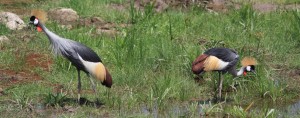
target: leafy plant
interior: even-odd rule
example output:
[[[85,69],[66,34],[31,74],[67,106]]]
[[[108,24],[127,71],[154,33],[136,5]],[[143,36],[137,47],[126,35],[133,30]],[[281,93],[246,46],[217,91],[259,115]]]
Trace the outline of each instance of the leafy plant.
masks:
[[[26,93],[27,92],[22,92],[21,94],[13,92],[14,96],[14,99],[11,101],[14,103],[18,106],[19,109],[33,109],[32,103],[32,99],[27,96]]]
[[[43,99],[45,100],[45,104],[48,106],[63,106],[64,104],[65,99],[66,101],[66,94],[63,93],[63,92],[59,92],[55,94],[51,93],[47,93],[49,94]]]

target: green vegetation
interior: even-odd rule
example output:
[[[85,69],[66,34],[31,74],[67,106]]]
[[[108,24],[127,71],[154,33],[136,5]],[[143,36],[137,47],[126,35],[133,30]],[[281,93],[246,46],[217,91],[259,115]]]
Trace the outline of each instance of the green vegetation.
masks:
[[[50,30],[61,36],[78,41],[92,48],[102,58],[103,62],[112,75],[114,84],[111,89],[106,88],[99,83],[97,88],[100,100],[103,105],[99,108],[92,105],[79,105],[71,99],[77,99],[77,79],[76,69],[62,57],[54,57],[48,47],[49,42],[45,34],[32,31],[25,31],[36,35],[28,42],[21,41],[16,34],[22,31],[11,32],[0,25],[0,34],[8,35],[12,42],[0,43],[0,68],[6,70],[12,70],[20,73],[24,72],[39,75],[42,79],[16,84],[4,89],[4,95],[0,95],[0,111],[4,117],[11,117],[17,115],[33,116],[84,117],[88,116],[93,117],[174,117],[183,116],[187,117],[212,116],[222,117],[226,115],[234,117],[277,117],[281,112],[279,106],[285,107],[285,105],[295,101],[299,98],[299,87],[293,77],[285,74],[290,70],[299,69],[300,65],[299,57],[300,13],[296,11],[281,11],[266,13],[260,13],[253,10],[249,4],[238,10],[231,10],[227,13],[211,13],[204,10],[193,8],[182,10],[171,9],[161,13],[157,13],[152,10],[152,5],[147,6],[144,11],[135,10],[131,4],[120,0],[94,0],[86,1],[78,0],[53,2],[45,0],[42,5],[46,10],[58,7],[68,7],[74,9],[81,16],[85,17],[98,16],[107,21],[118,24],[127,23],[132,25],[125,27],[117,27],[119,32],[116,36],[100,35],[94,34],[95,29],[90,27],[77,27],[71,30],[60,27],[58,23],[49,20],[46,25]],[[245,77],[234,78],[230,75],[225,75],[223,96],[226,95],[226,102],[214,103],[206,101],[213,98],[214,88],[217,82],[218,73],[204,73],[205,82],[200,84],[194,82],[195,75],[191,72],[191,62],[200,54],[211,47],[225,47],[235,49],[241,57],[254,56],[260,64],[256,67],[257,75],[250,74]],[[42,67],[28,68],[26,56],[33,53],[50,56],[42,60],[53,60],[49,71],[45,71]],[[82,73],[82,96],[92,103],[97,99],[92,92],[88,77]],[[119,3],[130,5],[126,9],[122,10],[111,9],[110,4]],[[77,109],[72,112],[68,112],[64,106],[71,106]],[[6,75],[0,74],[0,85],[5,85],[1,79]],[[55,91],[56,86],[63,86],[60,92]],[[41,6],[32,5],[33,8],[41,8]],[[29,16],[24,18],[25,21],[29,20]],[[36,109],[43,110],[39,113]]]

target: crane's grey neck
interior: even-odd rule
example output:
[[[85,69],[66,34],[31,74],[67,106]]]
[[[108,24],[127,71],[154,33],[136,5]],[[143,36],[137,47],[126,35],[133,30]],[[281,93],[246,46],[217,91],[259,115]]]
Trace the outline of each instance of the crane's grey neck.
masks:
[[[46,34],[52,44],[53,42],[53,40],[61,38],[62,37],[60,37],[49,30],[47,29],[43,23],[39,22],[39,24],[38,24]]]
[[[245,67],[241,67],[240,70],[237,71],[236,76],[241,76],[243,74]]]
[[[47,36],[51,44],[53,53],[57,55],[60,54],[64,55],[64,56],[68,55],[67,51],[69,48],[70,50],[72,46],[71,46],[74,41],[68,39],[62,38],[49,30],[45,27],[45,25],[39,22],[38,25],[40,26]]]

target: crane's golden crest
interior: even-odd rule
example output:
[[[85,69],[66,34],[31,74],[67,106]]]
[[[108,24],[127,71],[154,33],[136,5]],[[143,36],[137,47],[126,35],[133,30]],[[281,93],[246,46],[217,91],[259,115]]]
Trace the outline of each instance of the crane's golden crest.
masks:
[[[47,13],[44,11],[40,9],[35,9],[31,10],[31,16],[35,16],[36,17],[41,21],[45,23],[48,19],[47,17]]]
[[[220,68],[219,61],[220,61],[217,57],[213,56],[210,56],[205,60],[204,65],[204,71],[220,70],[218,69]]]
[[[251,57],[244,57],[241,62],[242,66],[245,67],[251,65],[257,65],[257,62],[255,58]]]

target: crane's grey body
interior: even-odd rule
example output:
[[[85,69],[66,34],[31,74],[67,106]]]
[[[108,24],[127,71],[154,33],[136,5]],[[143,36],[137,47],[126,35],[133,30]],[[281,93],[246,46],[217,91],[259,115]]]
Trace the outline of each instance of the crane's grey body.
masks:
[[[232,50],[233,49],[223,48],[212,48],[208,50],[203,53],[205,54],[217,57],[219,59],[225,62],[229,62],[229,63],[225,68],[221,70],[216,70],[223,73],[224,73],[228,72],[234,76],[237,76],[238,73],[236,69],[236,66],[239,59],[239,56],[236,51]]]
[[[242,75],[245,70],[246,67],[241,67],[237,72],[236,67],[237,63],[239,59],[239,56],[236,51],[226,48],[211,48],[203,53],[202,55],[198,56],[194,62],[192,64],[192,70],[194,73],[195,74],[201,74],[206,71],[218,71],[219,75],[219,85],[218,90],[219,92],[218,97],[221,98],[221,93],[223,80],[222,73],[226,73],[228,72],[234,76],[234,77],[237,76]]]
[[[33,15],[30,19],[30,23],[34,24],[37,27],[38,31],[44,31],[48,38],[51,44],[53,53],[57,55],[61,55],[68,59],[77,69],[78,77],[78,101],[80,98],[81,85],[80,72],[81,70],[85,72],[87,75],[91,75],[97,79],[101,81],[102,85],[104,85],[109,88],[112,86],[112,81],[111,76],[107,70],[102,63],[101,59],[100,58],[93,50],[86,46],[78,42],[69,39],[63,38],[57,35],[50,31],[34,16]],[[96,88],[94,83],[92,79],[89,77],[90,81],[91,81],[92,87],[97,96]]]

